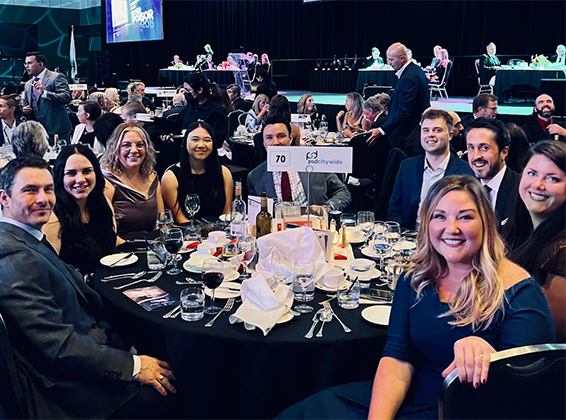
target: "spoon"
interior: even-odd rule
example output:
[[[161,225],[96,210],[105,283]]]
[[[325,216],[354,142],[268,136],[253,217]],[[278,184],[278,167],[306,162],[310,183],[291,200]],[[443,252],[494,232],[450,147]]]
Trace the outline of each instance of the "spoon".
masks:
[[[106,282],[116,280],[131,279],[136,280],[149,273],[154,273],[157,271],[142,271],[132,275],[128,274],[124,274],[109,276],[102,279],[101,278],[101,282]]]
[[[322,324],[319,331],[316,335],[316,337],[322,337],[323,335],[323,330],[325,323],[329,322],[332,320],[333,316],[331,312],[326,310],[325,310],[321,313],[320,317],[320,321],[322,321]]]

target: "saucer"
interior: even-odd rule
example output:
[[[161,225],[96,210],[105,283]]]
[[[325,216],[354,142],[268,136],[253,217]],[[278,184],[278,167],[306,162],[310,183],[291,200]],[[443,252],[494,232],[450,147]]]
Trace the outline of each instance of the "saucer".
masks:
[[[241,293],[240,290],[224,288],[221,286],[215,290],[215,298],[222,299],[228,299],[234,297],[234,298],[240,296]],[[205,287],[204,291],[207,296],[212,297],[212,290],[206,287]]]
[[[365,241],[365,237],[363,233],[358,231],[354,234],[352,234],[348,240],[349,243],[351,244],[355,244],[362,243]]]
[[[100,260],[100,263],[106,266],[118,267],[127,266],[133,264],[138,261],[138,256],[134,254],[127,258],[121,261],[119,260],[127,255],[127,253],[119,253],[117,254],[107,255]],[[116,263],[116,261],[120,261]]]
[[[369,307],[365,308],[361,313],[362,317],[369,322],[379,325],[388,326],[391,310],[391,305],[384,305],[382,306],[376,305]]]
[[[416,248],[416,244],[414,242],[403,240],[401,240],[394,244],[392,248],[394,251],[409,250],[413,250]]]
[[[323,277],[315,282],[315,288],[316,288],[325,292],[336,292],[337,287],[329,287],[323,284]],[[340,290],[344,290],[351,286],[351,282],[345,279],[343,279],[340,284],[338,289]]]
[[[362,249],[361,250],[362,254],[366,256],[372,258],[379,259],[381,258],[379,254],[378,254],[374,251],[373,251],[369,246]],[[384,255],[383,259],[384,258],[388,258],[391,254],[391,251],[388,251],[388,253]]]
[[[220,242],[214,244],[210,242],[211,241],[207,239],[202,241],[202,243],[209,245],[213,247],[219,248],[229,243],[231,240],[227,238],[223,238],[223,240],[219,241]]]
[[[376,279],[380,277],[382,273],[377,268],[373,267],[371,270],[371,280]],[[353,278],[352,274],[348,268],[348,272],[351,278]]]

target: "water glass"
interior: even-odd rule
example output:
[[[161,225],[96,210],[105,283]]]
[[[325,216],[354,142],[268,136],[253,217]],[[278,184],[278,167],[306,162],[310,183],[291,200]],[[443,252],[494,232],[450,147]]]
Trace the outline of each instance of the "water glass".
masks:
[[[190,228],[194,233],[194,216],[197,214],[201,207],[200,198],[198,194],[188,194],[185,199],[184,205],[186,210],[187,214],[191,220],[191,224]]]
[[[367,246],[368,242],[370,238],[373,233],[375,227],[374,222],[374,213],[371,211],[359,211],[357,214],[357,224],[359,229],[363,232],[365,240],[364,247]]]
[[[294,293],[298,288],[303,294],[303,298],[302,302],[307,302],[307,288],[312,287],[314,292],[314,274],[315,268],[314,261],[308,258],[300,258],[295,261],[293,271],[294,280],[293,287]],[[314,308],[304,303],[293,308],[300,313],[307,313],[312,312]],[[295,299],[297,300],[297,294],[295,294]]]
[[[401,235],[401,230],[400,225],[398,222],[392,221],[386,221],[385,224],[385,235],[390,245],[393,245],[400,239]]]
[[[189,286],[181,291],[180,299],[181,303],[181,318],[186,321],[197,321],[203,318],[204,314],[205,296],[203,288],[200,286]]]
[[[357,225],[357,215],[353,213],[343,213],[340,217],[340,223],[341,227],[347,227],[345,228],[352,227],[356,227]]]
[[[162,118],[163,116],[163,108],[161,107],[156,107],[155,112],[155,116],[159,118]]]
[[[377,235],[371,244],[373,251],[379,256],[380,262],[380,270],[383,270],[383,266],[384,259],[389,252],[391,248],[391,244],[389,242],[385,237],[381,235]]]
[[[166,209],[162,210],[157,210],[157,218],[156,223],[161,232],[161,237],[163,238],[166,231],[173,226],[174,221],[171,210]]]
[[[360,287],[362,289],[370,288],[369,287],[371,279],[371,272],[375,265],[373,261],[366,259],[361,258],[357,259],[354,259],[350,267],[350,277],[359,281]]]
[[[158,271],[162,270],[166,267],[168,256],[167,250],[165,246],[165,242],[163,238],[158,238],[154,240],[149,242],[149,250],[147,251],[147,255],[148,269],[151,270]]]
[[[354,285],[350,288],[337,291],[337,301],[339,306],[344,309],[354,309],[358,308],[359,304],[360,296],[360,288],[357,280]]]

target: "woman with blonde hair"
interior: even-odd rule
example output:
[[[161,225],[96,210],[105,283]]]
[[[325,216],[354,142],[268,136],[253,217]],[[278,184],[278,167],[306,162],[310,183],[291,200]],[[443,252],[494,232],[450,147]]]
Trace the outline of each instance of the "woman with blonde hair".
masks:
[[[269,98],[264,94],[257,95],[251,108],[246,118],[245,123],[246,127],[257,129],[264,124],[266,118],[269,111]]]
[[[155,165],[155,152],[147,132],[142,128],[134,124],[123,123],[116,128],[107,144],[107,149],[101,160],[101,165],[104,176],[110,183],[105,190],[105,194],[112,203],[115,212],[118,236],[126,240],[134,238],[155,229],[157,210],[164,208],[159,179],[154,169]]]
[[[345,137],[352,137],[356,133],[365,131],[361,127],[363,116],[363,105],[364,101],[361,95],[356,92],[347,93],[345,106],[346,112],[342,110],[337,114],[336,119],[337,129],[342,132]]]
[[[372,387],[371,383],[354,383],[321,392],[302,403],[304,408],[325,401],[325,409],[335,418],[363,418],[378,419],[407,418],[438,418],[438,396],[443,379],[456,368],[459,380],[476,388],[487,382],[491,353],[518,346],[546,343],[554,341],[554,327],[547,302],[539,285],[528,272],[505,258],[505,247],[496,230],[496,218],[489,198],[479,181],[470,175],[445,177],[432,186],[423,203],[417,249],[412,255],[408,269],[398,280],[389,322],[387,339]],[[310,418],[325,418],[327,414],[318,412]],[[339,394],[340,404],[332,404]]]
[[[312,95],[307,93],[307,94],[302,95],[298,102],[297,107],[297,114],[303,114],[311,116],[311,122],[314,128],[318,128],[320,124],[321,117],[316,106]]]

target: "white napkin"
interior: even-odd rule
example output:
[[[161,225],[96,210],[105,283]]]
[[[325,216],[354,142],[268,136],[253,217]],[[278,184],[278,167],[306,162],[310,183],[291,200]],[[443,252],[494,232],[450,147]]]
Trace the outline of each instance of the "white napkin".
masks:
[[[261,329],[264,335],[267,335],[280,318],[291,308],[293,301],[293,294],[289,286],[278,283],[272,291],[268,281],[271,277],[270,273],[262,272],[257,272],[249,279],[242,281],[241,293],[242,303],[235,313],[229,316],[229,322],[232,324],[239,322],[244,322],[245,328],[249,330],[254,329],[257,327]]]
[[[315,281],[319,280],[330,268],[326,262],[322,248],[316,236],[310,227],[301,227],[299,228],[294,228],[272,233],[261,237],[257,240],[257,244],[259,252],[259,261],[256,266],[258,270],[272,272],[272,259],[270,255],[274,248],[279,250],[279,251],[286,261],[282,262],[276,259],[278,264],[286,264],[289,272],[292,273],[294,261],[299,258],[309,258],[313,260],[315,265]]]

